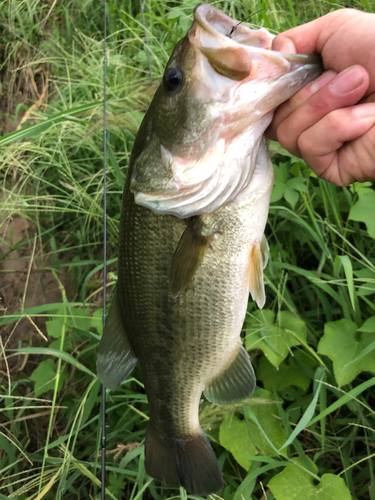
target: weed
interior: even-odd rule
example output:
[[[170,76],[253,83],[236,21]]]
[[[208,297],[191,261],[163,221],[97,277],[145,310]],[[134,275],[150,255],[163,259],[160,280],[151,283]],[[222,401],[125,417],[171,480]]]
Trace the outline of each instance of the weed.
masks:
[[[97,348],[102,331],[101,315],[103,214],[102,130],[103,4],[92,0],[57,2],[38,0],[0,0],[0,83],[1,113],[0,162],[1,286],[0,443],[0,497],[24,500],[100,498],[100,386],[94,372]],[[243,337],[253,359],[259,385],[254,396],[240,405],[218,407],[204,401],[199,412],[202,426],[212,440],[227,484],[220,496],[226,500],[310,498],[375,499],[374,458],[375,313],[374,190],[369,182],[341,189],[318,179],[302,161],[276,146],[274,161],[276,178],[267,230],[271,258],[266,270],[267,308],[260,311],[250,302]],[[108,219],[109,261],[108,290],[112,292],[116,279],[117,239],[122,187],[135,135],[156,87],[150,84],[140,10],[137,2],[108,0]],[[187,498],[186,493],[156,484],[145,472],[143,446],[148,416],[147,401],[138,366],[117,391],[108,394],[107,429],[107,499]],[[146,24],[154,81],[159,81],[171,50],[190,25],[196,0],[165,2],[149,0],[145,3]],[[250,22],[279,32],[322,15],[344,3],[243,0],[214,2],[216,6],[239,20],[262,8]],[[353,0],[349,6],[374,12],[374,4],[366,0]]]

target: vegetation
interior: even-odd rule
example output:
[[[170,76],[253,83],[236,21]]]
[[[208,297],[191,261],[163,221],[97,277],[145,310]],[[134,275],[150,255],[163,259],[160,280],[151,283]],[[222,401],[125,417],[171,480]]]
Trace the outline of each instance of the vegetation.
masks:
[[[102,151],[103,43],[103,2],[88,0],[57,2],[50,0],[0,0],[0,226],[0,303],[2,308],[0,354],[0,499],[100,499],[100,386],[95,375],[95,358],[101,333],[103,261],[103,155]],[[318,500],[375,499],[374,457],[375,311],[375,192],[370,182],[341,189],[318,179],[300,159],[293,157],[274,144],[276,177],[267,230],[271,258],[266,270],[267,302],[262,312],[250,301],[243,336],[254,362],[259,384],[253,397],[238,406],[217,407],[204,401],[200,416],[202,426],[212,440],[227,483],[220,497],[227,500],[311,498]],[[122,187],[136,131],[156,88],[150,82],[140,7],[135,0],[108,0],[107,142],[108,152],[108,292],[112,291],[116,280],[117,238]],[[147,402],[138,367],[120,389],[107,395],[107,498],[119,500],[187,498],[187,493],[160,486],[145,473],[143,444],[148,417]],[[348,2],[271,0],[215,1],[215,5],[240,21],[262,7],[250,22],[279,32],[345,5],[374,12],[375,3],[366,0]],[[166,1],[148,0],[144,5],[153,79],[158,83],[171,50],[190,25],[196,0]]]

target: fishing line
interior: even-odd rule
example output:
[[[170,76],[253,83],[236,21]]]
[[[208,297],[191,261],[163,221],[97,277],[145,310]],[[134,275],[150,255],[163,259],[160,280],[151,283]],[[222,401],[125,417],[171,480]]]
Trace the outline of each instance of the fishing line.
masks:
[[[238,27],[241,24],[245,22],[253,16],[260,12],[264,10],[264,8],[263,8],[249,15],[248,17],[241,21],[236,25],[232,27],[230,32],[226,35],[227,37],[231,38],[231,37],[233,33]]]
[[[107,5],[106,0],[104,0],[104,37],[103,48],[104,52],[103,67],[103,213],[103,229],[104,233],[103,242],[103,313],[102,320],[104,329],[106,318],[106,285],[107,263],[107,162],[106,139],[106,83],[107,61],[107,20],[106,9]],[[106,463],[106,388],[102,383],[102,421],[101,444],[101,500],[105,500]]]

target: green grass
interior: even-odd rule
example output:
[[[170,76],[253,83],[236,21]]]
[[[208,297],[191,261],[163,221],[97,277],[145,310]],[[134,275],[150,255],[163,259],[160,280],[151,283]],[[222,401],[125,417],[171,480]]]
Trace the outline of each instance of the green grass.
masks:
[[[103,209],[102,123],[103,3],[90,0],[53,3],[41,0],[0,1],[0,99],[1,103],[0,170],[0,221],[2,233],[17,216],[28,220],[28,230],[17,243],[11,231],[0,243],[2,264],[24,266],[24,279],[17,307],[8,303],[0,322],[3,333],[0,349],[0,499],[100,499],[100,386],[94,373],[96,354],[101,332]],[[259,384],[254,397],[238,406],[217,407],[206,402],[201,407],[200,422],[212,441],[227,483],[220,497],[226,500],[270,499],[289,500],[294,493],[299,498],[375,499],[374,457],[375,313],[375,223],[361,209],[362,203],[375,213],[374,189],[369,183],[341,189],[318,179],[303,162],[275,146],[276,180],[266,232],[270,246],[270,261],[266,270],[267,307],[261,312],[250,301],[244,331],[244,341],[252,356]],[[112,291],[116,278],[117,238],[122,187],[136,131],[156,88],[150,82],[138,1],[108,1],[108,247],[109,261],[108,290]],[[145,473],[143,444],[148,417],[147,402],[138,366],[132,375],[117,391],[108,394],[107,428],[107,498],[121,500],[187,498],[186,492],[159,486]],[[195,1],[161,2],[150,0],[144,3],[154,82],[159,81],[172,48],[190,26]],[[343,2],[242,1],[212,2],[238,20],[263,7],[250,21],[278,32],[307,21],[343,6]],[[49,305],[42,296],[28,308],[27,297],[38,273],[44,289],[47,274],[60,290],[60,299]],[[374,12],[375,3],[357,0],[344,5]],[[0,278],[11,275],[3,269]],[[15,131],[23,116],[22,129]],[[23,325],[23,337],[16,332]]]

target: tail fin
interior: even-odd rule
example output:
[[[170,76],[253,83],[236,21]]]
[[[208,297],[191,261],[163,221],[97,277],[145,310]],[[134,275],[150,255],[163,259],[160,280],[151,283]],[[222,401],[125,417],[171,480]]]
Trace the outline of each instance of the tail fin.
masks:
[[[145,464],[146,472],[153,477],[161,481],[165,481],[168,485],[176,487],[181,485],[191,494],[201,496],[205,496],[220,491],[223,487],[223,480],[219,465],[213,450],[208,439],[203,432],[185,437],[181,439],[163,438],[150,424],[147,430],[145,448]]]

